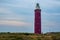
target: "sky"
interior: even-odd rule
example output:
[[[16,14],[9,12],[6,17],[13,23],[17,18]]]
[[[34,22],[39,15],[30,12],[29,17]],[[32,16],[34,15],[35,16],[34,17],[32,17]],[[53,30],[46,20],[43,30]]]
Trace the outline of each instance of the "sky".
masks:
[[[34,33],[34,15],[35,13],[34,12],[36,4],[37,3],[41,4],[40,5],[41,13],[41,15],[42,19],[41,17],[42,22],[41,20],[42,24],[41,22],[42,28],[42,33],[51,32],[60,32],[60,0],[0,0],[0,32],[23,32]]]

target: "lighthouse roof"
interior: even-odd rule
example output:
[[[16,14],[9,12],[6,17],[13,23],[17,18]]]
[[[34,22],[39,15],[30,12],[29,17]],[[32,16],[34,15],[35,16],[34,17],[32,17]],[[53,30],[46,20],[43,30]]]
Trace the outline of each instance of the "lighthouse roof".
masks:
[[[40,9],[39,3],[36,4],[36,9]]]

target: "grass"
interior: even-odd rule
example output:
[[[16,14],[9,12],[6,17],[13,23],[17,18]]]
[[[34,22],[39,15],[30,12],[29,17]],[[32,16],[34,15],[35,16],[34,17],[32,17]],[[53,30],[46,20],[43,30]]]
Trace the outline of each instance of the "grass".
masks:
[[[29,33],[16,33],[4,32],[0,32],[0,40],[60,40],[60,32],[52,32],[43,34],[39,34]]]

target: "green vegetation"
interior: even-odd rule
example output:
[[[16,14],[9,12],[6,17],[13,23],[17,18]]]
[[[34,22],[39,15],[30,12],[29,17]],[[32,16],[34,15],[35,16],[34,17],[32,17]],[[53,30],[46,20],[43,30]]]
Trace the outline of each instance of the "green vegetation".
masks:
[[[0,32],[0,40],[60,40],[60,32],[54,32],[42,34],[38,34],[28,33],[16,33],[4,32]]]

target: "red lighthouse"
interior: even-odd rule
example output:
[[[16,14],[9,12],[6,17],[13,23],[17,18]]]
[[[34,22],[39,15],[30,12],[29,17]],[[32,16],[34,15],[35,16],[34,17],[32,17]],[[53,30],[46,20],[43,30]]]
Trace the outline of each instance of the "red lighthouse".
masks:
[[[34,30],[35,34],[41,34],[41,10],[39,4],[39,3],[36,4],[35,15],[35,21],[34,25],[35,29]]]

